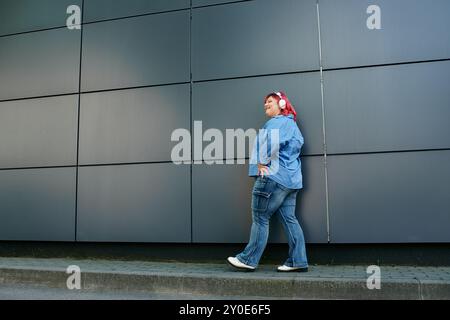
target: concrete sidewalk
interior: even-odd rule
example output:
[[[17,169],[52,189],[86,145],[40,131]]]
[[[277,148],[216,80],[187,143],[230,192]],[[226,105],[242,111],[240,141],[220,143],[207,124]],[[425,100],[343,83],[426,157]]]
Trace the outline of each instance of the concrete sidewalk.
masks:
[[[190,299],[190,297],[203,297],[207,299],[256,299],[260,298],[269,299],[450,299],[450,267],[381,266],[381,289],[367,289],[367,266],[333,265],[310,265],[309,273],[277,273],[275,265],[262,265],[254,272],[244,272],[236,271],[226,264],[225,258],[223,264],[211,263],[192,263],[102,260],[22,258],[0,258],[0,285],[4,288],[19,286],[39,286],[61,290],[67,290],[67,280],[70,275],[65,272],[70,265],[77,265],[81,271],[81,288],[78,293],[86,292],[87,297],[94,292],[105,292],[114,298],[114,293],[125,292],[129,294],[147,294],[150,299],[158,296]]]

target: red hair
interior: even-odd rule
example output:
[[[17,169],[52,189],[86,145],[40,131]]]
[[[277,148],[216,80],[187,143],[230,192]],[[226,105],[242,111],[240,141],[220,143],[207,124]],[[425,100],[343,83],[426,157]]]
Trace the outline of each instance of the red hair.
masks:
[[[277,92],[281,94],[281,98],[279,97],[277,93],[274,92],[267,95],[264,100],[264,103],[267,103],[266,102],[269,97],[273,97],[277,102],[278,104],[282,97],[282,99],[286,101],[286,105],[284,109],[280,109],[280,114],[286,116],[290,114],[292,114],[294,118],[294,121],[296,121],[296,116],[297,114],[293,106],[289,100],[286,95],[283,91],[281,91]]]

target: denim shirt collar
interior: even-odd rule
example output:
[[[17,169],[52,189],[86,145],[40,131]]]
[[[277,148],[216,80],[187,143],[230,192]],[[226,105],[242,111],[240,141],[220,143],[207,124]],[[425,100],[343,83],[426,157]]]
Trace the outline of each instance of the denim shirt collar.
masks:
[[[283,115],[279,114],[281,115],[277,115],[273,118],[277,118],[285,116]],[[293,119],[293,115],[292,114],[289,114],[286,116],[290,118]]]

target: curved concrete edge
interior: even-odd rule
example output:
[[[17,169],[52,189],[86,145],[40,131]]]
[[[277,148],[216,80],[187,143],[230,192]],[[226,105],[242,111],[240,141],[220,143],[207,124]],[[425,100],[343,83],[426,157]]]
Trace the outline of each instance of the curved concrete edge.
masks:
[[[269,277],[247,278],[241,274],[237,276],[231,273],[229,277],[210,275],[206,276],[178,273],[150,273],[102,272],[84,271],[81,275],[81,290],[123,291],[134,292],[142,291],[156,293],[176,293],[221,296],[240,296],[244,299],[248,297],[265,297],[269,299],[395,299],[403,300],[416,299],[450,299],[450,282],[428,281],[423,281],[407,279],[392,279],[384,280],[381,284],[381,288],[369,290],[366,285],[366,279],[346,278],[319,278],[303,277],[281,278]],[[69,276],[64,270],[54,269],[41,270],[37,269],[0,268],[0,284],[38,285],[59,288],[67,288],[66,282]]]

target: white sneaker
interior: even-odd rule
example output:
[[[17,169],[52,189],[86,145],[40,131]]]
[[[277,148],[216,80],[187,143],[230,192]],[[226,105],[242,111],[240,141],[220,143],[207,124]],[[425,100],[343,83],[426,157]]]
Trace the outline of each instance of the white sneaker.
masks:
[[[240,269],[251,270],[255,270],[255,267],[250,266],[239,261],[237,258],[233,257],[228,257],[227,260],[228,263],[234,267]]]
[[[283,272],[294,272],[292,271],[301,272],[306,272],[308,271],[308,267],[291,267],[284,265],[277,267],[277,269],[278,271]]]

